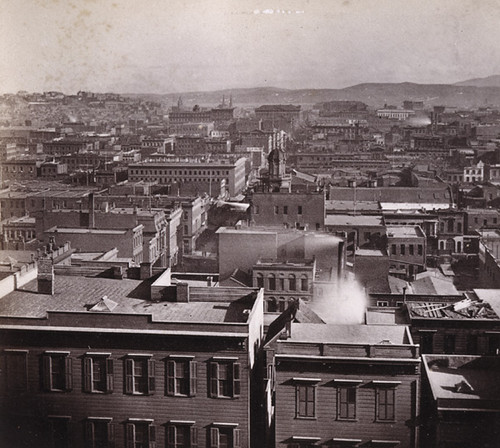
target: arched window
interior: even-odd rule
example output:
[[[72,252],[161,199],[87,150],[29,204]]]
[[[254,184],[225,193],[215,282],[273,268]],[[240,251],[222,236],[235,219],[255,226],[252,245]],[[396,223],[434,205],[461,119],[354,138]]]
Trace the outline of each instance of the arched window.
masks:
[[[275,297],[269,297],[266,302],[267,302],[267,311],[270,312],[276,312],[278,311],[277,306],[277,302]]]
[[[296,290],[296,278],[294,274],[290,274],[289,277],[289,290],[294,291]]]
[[[257,273],[256,280],[257,285],[255,285],[259,288],[263,288],[264,286],[264,278],[262,274],[261,273]]]
[[[276,290],[276,278],[274,274],[270,274],[268,277],[268,289],[271,290]]]
[[[287,302],[286,298],[282,297],[279,297],[278,304],[278,311],[280,312],[284,312],[287,308]]]
[[[301,291],[308,291],[308,279],[306,275],[302,275],[301,280]]]

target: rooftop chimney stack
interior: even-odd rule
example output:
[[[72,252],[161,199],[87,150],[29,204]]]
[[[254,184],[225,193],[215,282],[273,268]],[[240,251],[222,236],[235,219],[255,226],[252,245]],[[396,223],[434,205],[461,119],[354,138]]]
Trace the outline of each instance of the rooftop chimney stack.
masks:
[[[95,228],[95,204],[94,193],[89,193],[88,199],[89,203],[89,228],[91,229]]]
[[[53,264],[53,259],[46,257],[42,257],[44,258],[39,258],[37,262],[38,266],[37,285],[38,289],[38,293],[43,294],[47,294],[54,295],[54,288],[55,278]]]
[[[176,294],[176,301],[181,303],[185,303],[189,302],[189,284],[184,282],[179,282],[177,283]]]

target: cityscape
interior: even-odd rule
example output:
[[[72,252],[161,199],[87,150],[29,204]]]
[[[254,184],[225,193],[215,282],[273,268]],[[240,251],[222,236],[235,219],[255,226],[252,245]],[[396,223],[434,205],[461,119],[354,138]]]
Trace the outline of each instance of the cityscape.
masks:
[[[68,3],[0,0],[4,9],[1,20],[0,47],[6,50],[0,69],[0,446],[7,448],[391,448],[496,448],[500,446],[500,79],[498,7],[490,3],[410,1],[404,8],[395,0],[334,2],[327,6],[303,0],[260,2],[145,0],[143,7],[133,0]],[[405,38],[396,49],[393,40],[404,28]]]

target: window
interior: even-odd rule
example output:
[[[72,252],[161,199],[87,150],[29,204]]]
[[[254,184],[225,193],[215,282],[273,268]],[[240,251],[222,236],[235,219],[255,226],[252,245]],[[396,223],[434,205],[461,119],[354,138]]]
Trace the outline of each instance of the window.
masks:
[[[268,278],[268,285],[269,290],[276,290],[276,279],[274,275],[275,274],[270,274]]]
[[[0,370],[0,374],[3,374],[3,385],[2,392],[9,394],[18,394],[27,391],[27,359],[28,351],[9,350],[4,350],[4,370]]]
[[[342,386],[337,388],[337,419],[348,420],[352,420],[356,418],[356,396],[357,388],[354,386]]]
[[[376,306],[381,307],[387,307],[389,306],[389,302],[387,301],[382,300],[378,300],[376,304]]]
[[[411,244],[409,246],[409,255],[412,256],[414,255],[414,246],[415,245]]]
[[[267,312],[277,312],[277,303],[276,298],[272,297],[270,297],[266,300],[267,306]]]
[[[167,448],[193,448],[198,446],[198,435],[197,428],[190,423],[180,423],[174,423],[168,424],[166,428],[167,434]]]
[[[151,421],[135,421],[133,422],[129,420],[126,425],[126,448],[155,448],[156,443],[156,429]]]
[[[197,362],[190,359],[183,359],[180,358],[176,359],[171,359],[167,360],[166,367],[167,376],[166,391],[167,395],[180,396],[192,396],[196,395],[197,383]]]
[[[111,422],[111,418],[89,418],[85,423],[85,448],[110,448],[114,446],[114,426]]]
[[[447,354],[453,354],[455,351],[455,335],[453,334],[445,334],[444,337],[444,353]]]
[[[288,206],[284,206],[283,209],[283,214],[286,215],[288,214]]]
[[[83,360],[83,382],[84,392],[93,393],[109,393],[113,391],[113,360],[109,358],[109,355],[105,354],[86,354]]]
[[[279,212],[279,208],[278,206],[274,206],[274,213],[276,216]]]
[[[423,245],[419,244],[417,247],[418,251],[418,255],[423,255]]]
[[[308,280],[307,276],[302,276],[301,281],[301,291],[308,291]]]
[[[447,231],[449,232],[453,232],[454,226],[454,221],[453,219],[449,219],[447,223]]]
[[[294,291],[296,290],[296,278],[294,274],[290,274],[289,277],[289,290]]]
[[[316,390],[316,385],[308,384],[306,383],[296,384],[296,418],[315,418]]]
[[[42,368],[43,372],[42,379],[44,391],[70,391],[72,388],[72,360],[68,355],[70,353],[62,352],[45,352],[42,358]]]
[[[125,394],[152,394],[155,389],[155,362],[147,355],[141,355],[139,356],[130,356],[125,359]]]
[[[405,246],[406,245],[402,244],[400,246],[400,253],[401,255],[405,255]]]
[[[396,255],[396,246],[397,245],[393,244],[391,246],[391,253],[392,255]]]
[[[221,427],[214,427],[210,428],[210,448],[240,448],[241,444],[240,439],[240,430],[236,428],[230,427]]]
[[[457,222],[457,233],[462,233],[462,224],[461,222]]]
[[[240,396],[241,390],[240,371],[241,364],[232,360],[218,360],[210,362],[210,396],[213,398],[236,398]]]
[[[376,390],[376,421],[395,421],[395,387],[378,387]]]
[[[68,417],[51,417],[49,420],[49,446],[52,448],[70,448],[69,440],[69,436],[68,425],[70,418]]]
[[[471,355],[479,354],[478,351],[478,335],[476,334],[469,334],[467,337],[467,354],[473,354]]]
[[[262,274],[260,273],[258,273],[256,277],[257,287],[259,288],[263,288],[264,286],[264,279]]]
[[[298,215],[302,215],[303,211],[303,208],[300,204],[298,207]]]

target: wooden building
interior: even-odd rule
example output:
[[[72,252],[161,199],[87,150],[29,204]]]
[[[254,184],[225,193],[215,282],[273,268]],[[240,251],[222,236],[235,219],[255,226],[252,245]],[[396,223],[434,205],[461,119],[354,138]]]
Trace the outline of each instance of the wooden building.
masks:
[[[38,279],[0,298],[0,338],[2,345],[0,356],[0,445],[6,447],[34,446],[51,448],[112,447],[140,448],[209,446],[214,448],[250,446],[250,422],[252,379],[263,330],[263,293],[251,288],[191,287],[186,283],[173,283],[168,270],[153,283],[124,279],[93,278],[54,276],[50,258],[39,261]]]

